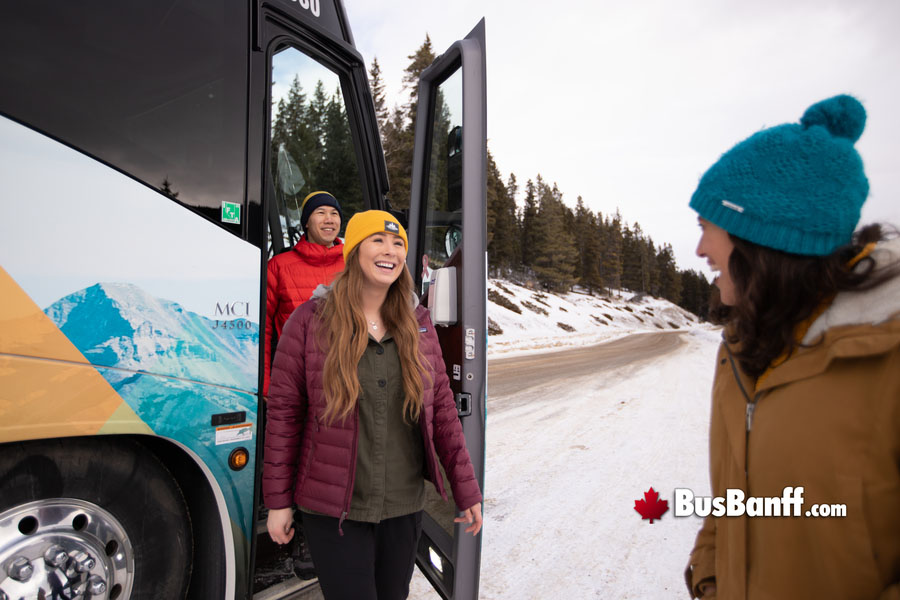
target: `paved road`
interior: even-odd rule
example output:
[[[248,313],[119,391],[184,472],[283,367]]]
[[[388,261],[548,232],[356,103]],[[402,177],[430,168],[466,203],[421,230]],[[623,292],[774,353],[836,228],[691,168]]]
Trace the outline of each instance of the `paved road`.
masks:
[[[488,366],[488,413],[495,413],[530,400],[535,396],[565,386],[558,385],[565,380],[570,384],[575,380],[595,375],[601,372],[626,366],[638,367],[650,360],[673,351],[684,344],[683,332],[671,331],[635,334],[600,345],[515,357],[490,360]]]

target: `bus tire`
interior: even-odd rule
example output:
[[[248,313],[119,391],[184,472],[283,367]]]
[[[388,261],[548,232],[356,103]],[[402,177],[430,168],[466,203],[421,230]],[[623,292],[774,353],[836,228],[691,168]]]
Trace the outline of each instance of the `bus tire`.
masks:
[[[96,573],[115,569],[106,592],[112,600],[180,599],[185,597],[190,578],[193,541],[188,510],[180,488],[160,460],[142,445],[127,438],[100,437],[68,438],[0,445],[0,515],[12,516],[22,534],[22,544],[40,542],[41,548],[57,541],[71,557],[78,552],[105,547],[107,552],[87,552],[96,558]],[[0,554],[14,552],[17,532],[7,529],[0,541]],[[35,567],[34,586],[39,583],[46,563],[33,559]],[[128,558],[128,548],[132,554],[133,573],[121,568],[122,561]],[[82,514],[80,520],[53,516]]]

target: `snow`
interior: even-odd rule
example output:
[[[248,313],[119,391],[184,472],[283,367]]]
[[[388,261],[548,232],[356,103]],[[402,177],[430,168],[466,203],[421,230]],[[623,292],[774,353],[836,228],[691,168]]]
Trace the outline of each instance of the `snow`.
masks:
[[[502,329],[502,334],[489,336],[488,349],[489,359],[571,347],[597,344],[637,332],[682,329],[698,325],[697,316],[667,301],[647,296],[641,298],[632,292],[616,290],[609,296],[592,296],[583,291],[571,292],[562,296],[525,288],[503,280],[488,280],[488,318]],[[498,295],[518,307],[520,314],[493,301]],[[573,331],[562,328],[560,324],[570,327]]]
[[[505,332],[489,339],[489,357],[593,343],[642,331],[659,330],[657,323],[674,332],[669,322],[678,325],[683,344],[673,352],[555,387],[526,404],[490,396],[489,386],[485,500],[480,599],[549,599],[624,598],[647,599],[688,597],[683,574],[701,519],[672,517],[674,487],[689,487],[697,495],[709,495],[708,466],[709,395],[720,332],[664,301],[650,298],[636,304],[601,300],[576,293],[558,297],[547,294],[548,316],[523,309],[523,316],[490,304],[488,314]],[[652,486],[669,504],[669,511],[651,525],[636,512],[633,505]],[[416,570],[409,597],[414,600],[439,599],[423,576]],[[490,289],[505,288],[515,303],[532,300],[532,292],[508,283],[491,281]],[[596,310],[614,316],[607,326],[594,326]],[[557,320],[576,329],[572,334],[556,327]],[[631,316],[645,315],[644,324]]]

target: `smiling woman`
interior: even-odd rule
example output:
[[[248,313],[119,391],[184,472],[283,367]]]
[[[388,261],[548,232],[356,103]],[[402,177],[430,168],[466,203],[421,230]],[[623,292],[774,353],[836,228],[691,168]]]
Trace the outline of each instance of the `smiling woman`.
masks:
[[[381,308],[389,288],[403,274],[407,252],[407,240],[405,231],[391,216],[379,211],[369,211],[355,215],[348,227],[348,235],[345,247],[345,257],[358,244],[357,253],[359,266],[363,277],[362,284],[363,310],[371,328],[381,321]]]
[[[425,494],[423,473],[446,500],[442,465],[461,516],[455,521],[470,524],[466,530],[476,536],[481,528],[481,493],[466,446],[437,337],[426,308],[418,305],[406,261],[408,238],[405,230],[391,213],[374,210],[358,213],[348,222],[343,250],[347,266],[330,287],[296,310],[285,326],[274,361],[268,407],[263,494],[269,511],[268,530],[275,543],[287,543],[293,536],[292,501],[299,505],[303,527],[324,595],[329,600],[345,598],[406,598],[421,534]]]
[[[705,219],[701,217],[698,221],[701,229],[701,237],[695,253],[702,258],[706,258],[709,265],[712,270],[719,273],[714,283],[719,289],[720,295],[720,302],[725,305],[733,305],[736,300],[734,285],[728,267],[729,261],[734,245],[727,231]]]

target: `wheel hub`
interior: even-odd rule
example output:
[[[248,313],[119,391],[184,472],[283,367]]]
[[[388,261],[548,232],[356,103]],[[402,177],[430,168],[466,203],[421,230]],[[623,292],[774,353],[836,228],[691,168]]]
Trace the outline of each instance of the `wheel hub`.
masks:
[[[0,514],[0,600],[11,600],[39,598],[67,600],[124,600],[130,597],[134,574],[134,556],[132,546],[124,529],[114,516],[99,506],[79,499],[59,498],[31,502],[13,507]]]

